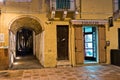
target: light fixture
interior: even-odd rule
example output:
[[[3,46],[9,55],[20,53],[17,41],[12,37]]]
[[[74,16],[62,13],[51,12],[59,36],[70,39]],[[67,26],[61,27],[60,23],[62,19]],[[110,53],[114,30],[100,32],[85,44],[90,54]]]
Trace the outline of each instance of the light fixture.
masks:
[[[63,11],[63,17],[61,18],[65,19],[67,15],[67,11],[65,11],[67,10]]]
[[[55,15],[55,11],[51,11],[53,12],[50,14]]]
[[[53,6],[52,8],[51,15],[51,19],[54,19],[55,17],[55,10]]]
[[[79,14],[78,10],[76,10],[75,13],[77,16]]]
[[[66,9],[64,12],[64,15],[68,14],[67,13]]]
[[[75,12],[74,13],[73,19],[77,18],[76,17],[79,13],[78,9],[76,8]]]

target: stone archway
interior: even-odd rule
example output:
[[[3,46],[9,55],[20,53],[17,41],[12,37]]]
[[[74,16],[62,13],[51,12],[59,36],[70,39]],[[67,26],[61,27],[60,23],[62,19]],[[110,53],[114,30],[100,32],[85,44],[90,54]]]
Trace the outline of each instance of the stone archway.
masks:
[[[27,16],[22,16],[19,18],[18,16],[18,18],[13,20],[10,25],[10,30],[14,33],[15,33],[20,29],[23,27],[25,27],[31,29],[35,32],[36,35],[43,31],[44,30],[43,26],[39,20],[35,17]]]
[[[10,41],[9,46],[10,46],[9,51],[10,62],[9,66],[12,66],[13,61],[14,63],[14,59],[16,56],[16,41],[15,37],[16,39],[16,34],[19,30],[24,29],[22,28],[28,29],[33,31],[34,43],[33,41],[34,47],[33,46],[34,50],[34,55],[35,53],[36,52],[38,52],[38,54],[36,54],[39,61],[40,59],[39,60],[39,55],[40,55],[43,53],[39,54],[39,52],[40,51],[35,51],[40,49],[40,47],[36,47],[38,48],[36,49],[35,50],[37,42],[36,41],[36,37],[39,38],[39,35],[43,36],[43,34],[42,34],[44,29],[43,26],[38,18],[31,16],[21,16],[19,17],[15,18],[17,19],[12,20],[11,24],[10,22],[9,33],[9,37],[10,35],[9,39],[9,43]],[[43,42],[41,40],[43,40],[42,38],[40,41]]]

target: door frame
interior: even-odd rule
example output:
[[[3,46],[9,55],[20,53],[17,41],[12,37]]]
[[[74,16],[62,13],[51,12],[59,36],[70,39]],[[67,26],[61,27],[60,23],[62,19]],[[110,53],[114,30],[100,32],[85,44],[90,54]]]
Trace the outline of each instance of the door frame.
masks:
[[[98,36],[98,33],[97,33],[97,27],[96,26],[88,26],[89,27],[92,29],[92,32],[85,32],[85,29],[84,28],[87,27],[87,26],[83,26],[83,34],[84,34],[83,38],[84,37],[84,53],[85,55],[84,55],[85,58],[84,58],[85,61],[86,59],[91,59],[90,62],[96,62],[97,63],[98,62],[98,55],[100,54],[98,53],[98,37],[97,36]],[[92,48],[89,49],[93,49],[93,56],[92,57],[86,57],[85,49],[87,49],[85,48],[85,44],[86,42],[85,42],[85,35],[88,35],[91,34],[92,35],[92,41],[91,42],[92,42]],[[94,36],[93,36],[93,32],[95,32]],[[93,37],[96,38],[93,40]],[[84,63],[87,63],[84,61]],[[93,41],[94,41],[94,42]],[[89,43],[89,42],[88,42]],[[96,46],[96,47],[95,47]]]

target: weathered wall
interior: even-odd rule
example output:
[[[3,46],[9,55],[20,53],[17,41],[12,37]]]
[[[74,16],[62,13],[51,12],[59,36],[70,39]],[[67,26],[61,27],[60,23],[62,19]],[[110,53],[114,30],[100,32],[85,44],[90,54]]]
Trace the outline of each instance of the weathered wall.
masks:
[[[35,45],[35,55],[41,64],[44,66],[44,33],[43,35],[44,30],[43,32],[35,36],[35,41],[34,39],[35,43],[34,41]]]
[[[113,9],[112,4],[113,6],[112,0],[107,1],[109,0],[89,0],[91,1],[87,0],[81,0],[81,18],[84,19],[106,19],[110,16],[112,16]]]
[[[45,51],[44,52],[45,64],[44,62],[45,67],[55,67],[56,65],[57,60],[56,62],[57,58],[57,43],[56,39],[57,41],[56,36],[56,27],[54,23],[55,22],[52,22],[49,24],[44,25],[46,26],[44,36],[45,37],[44,41],[44,45]]]
[[[33,0],[30,2],[17,2],[10,0],[8,0],[4,5],[2,8],[2,12],[13,13],[21,13],[19,14],[24,13],[29,13],[27,14],[32,13],[39,13],[43,12],[43,8],[44,10],[43,5],[44,0]],[[39,4],[40,4],[40,5],[39,6]]]
[[[8,57],[9,59],[8,49],[6,48],[0,48],[0,70],[3,69],[8,69],[9,65],[9,60]]]

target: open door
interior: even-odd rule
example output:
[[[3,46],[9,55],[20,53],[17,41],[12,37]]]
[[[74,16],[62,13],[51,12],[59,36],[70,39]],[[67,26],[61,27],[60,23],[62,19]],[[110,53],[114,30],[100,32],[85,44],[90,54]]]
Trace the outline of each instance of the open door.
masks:
[[[98,55],[98,50],[97,52],[98,44],[97,46],[98,41],[97,43],[97,35],[98,37],[97,33],[97,29],[96,31],[97,27],[91,26],[85,26],[83,27],[84,39],[84,46],[85,56],[84,54],[85,59],[84,62],[87,63],[96,63],[97,61],[98,56],[97,58]]]
[[[76,26],[75,29],[75,54],[76,60],[76,64],[83,64],[84,62],[84,51],[83,40],[83,36],[82,27],[78,26]]]
[[[99,43],[99,63],[105,63],[106,61],[106,54],[105,50],[106,52],[105,43],[106,39],[105,34],[105,26],[99,26],[98,29],[98,33],[99,37],[98,35]]]

